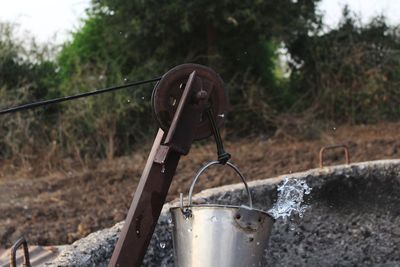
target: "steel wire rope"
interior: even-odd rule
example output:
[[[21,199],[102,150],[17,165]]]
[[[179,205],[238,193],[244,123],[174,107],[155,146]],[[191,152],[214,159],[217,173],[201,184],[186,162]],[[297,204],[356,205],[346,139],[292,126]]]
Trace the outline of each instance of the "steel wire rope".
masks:
[[[35,102],[21,105],[0,110],[0,116],[8,113],[12,113],[28,109],[32,109],[38,107],[53,104],[90,96],[100,94],[130,87],[133,87],[146,84],[155,82],[161,80],[162,77],[155,78],[141,81],[132,82],[121,85],[104,88],[94,90],[89,92],[68,96],[60,97],[52,99]]]

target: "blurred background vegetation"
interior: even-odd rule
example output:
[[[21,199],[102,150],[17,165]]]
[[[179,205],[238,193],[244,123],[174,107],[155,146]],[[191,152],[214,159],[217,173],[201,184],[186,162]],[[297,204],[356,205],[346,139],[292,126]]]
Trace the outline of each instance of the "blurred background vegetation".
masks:
[[[98,88],[159,76],[174,66],[188,62],[204,64],[214,68],[225,80],[232,108],[227,120],[225,135],[232,138],[259,134],[267,136],[278,134],[307,139],[318,135],[319,128],[333,124],[360,124],[398,120],[400,113],[400,44],[398,28],[387,23],[384,17],[376,17],[365,25],[345,7],[340,25],[332,29],[322,24],[322,18],[317,9],[318,0],[291,0],[269,1],[256,0],[186,1],[135,0],[131,1],[112,0],[93,0],[81,27],[72,33],[72,39],[60,47],[36,44],[34,40],[17,39],[14,25],[0,22],[0,107],[4,108],[34,101],[88,91]],[[0,157],[3,163],[47,170],[61,167],[63,159],[82,163],[100,159],[109,159],[131,153],[134,148],[153,137],[156,127],[155,120],[150,119],[150,99],[153,85],[150,85],[0,117]]]

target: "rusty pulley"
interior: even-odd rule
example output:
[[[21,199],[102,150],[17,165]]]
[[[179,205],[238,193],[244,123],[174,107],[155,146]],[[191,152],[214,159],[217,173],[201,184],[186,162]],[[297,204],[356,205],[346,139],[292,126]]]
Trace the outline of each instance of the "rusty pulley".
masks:
[[[193,86],[200,88],[200,91],[207,93],[210,108],[212,109],[217,127],[221,127],[224,121],[227,112],[228,106],[227,96],[222,79],[216,72],[209,68],[201,65],[188,63],[180,65],[175,67],[162,76],[161,80],[156,84],[152,97],[152,103],[155,116],[159,124],[160,128],[167,132],[170,127],[186,85],[189,76],[194,70],[197,76],[193,82]],[[213,133],[207,113],[205,111],[197,125],[194,134],[194,139],[199,140],[208,137]],[[189,99],[189,102],[194,101],[194,99]]]

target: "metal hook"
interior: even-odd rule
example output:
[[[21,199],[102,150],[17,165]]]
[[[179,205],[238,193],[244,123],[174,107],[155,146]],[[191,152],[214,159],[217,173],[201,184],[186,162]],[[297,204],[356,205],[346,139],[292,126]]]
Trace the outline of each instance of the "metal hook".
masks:
[[[324,153],[326,150],[330,150],[339,148],[343,148],[344,151],[346,164],[350,164],[350,159],[348,146],[343,144],[338,144],[340,145],[325,146],[320,149],[319,156],[319,164],[320,168],[323,168],[324,166]]]
[[[10,267],[17,267],[17,262],[16,257],[17,251],[19,247],[23,246],[24,256],[24,261],[23,266],[26,267],[31,267],[29,256],[29,251],[27,242],[25,238],[23,237],[22,237],[18,240],[17,240],[11,248],[10,251]]]

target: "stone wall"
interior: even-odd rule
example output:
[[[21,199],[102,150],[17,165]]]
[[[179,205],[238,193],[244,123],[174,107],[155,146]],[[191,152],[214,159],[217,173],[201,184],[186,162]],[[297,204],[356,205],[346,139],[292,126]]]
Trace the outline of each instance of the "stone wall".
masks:
[[[269,266],[349,266],[353,265],[372,266],[400,266],[400,160],[383,160],[309,170],[310,171],[285,175],[274,178],[249,182],[255,208],[267,211],[277,198],[276,187],[284,178],[295,179],[304,179],[313,189],[306,201],[310,207],[303,218],[294,218],[290,221],[277,220],[273,227],[269,248],[265,254]],[[83,239],[77,241],[65,249],[57,259],[45,266],[106,266],[112,254],[113,248],[123,223],[121,222],[111,228],[96,232]],[[154,235],[142,266],[173,266],[172,240],[169,223],[170,222],[169,207],[178,205],[176,201],[172,203],[165,204]],[[206,190],[196,195],[195,199],[199,202],[239,205],[246,202],[246,195],[242,183]]]

